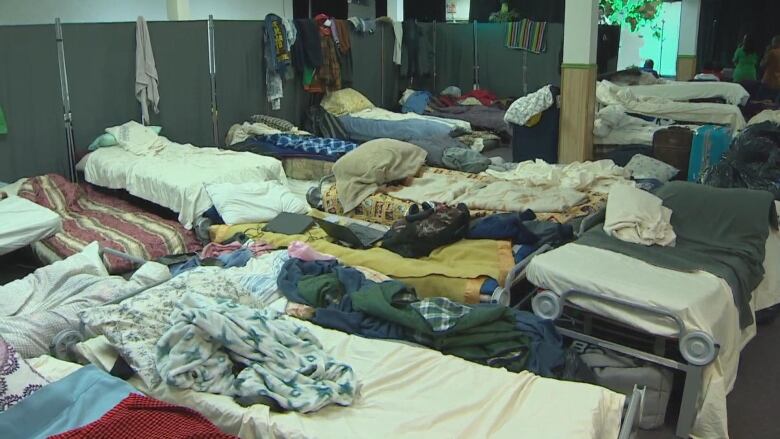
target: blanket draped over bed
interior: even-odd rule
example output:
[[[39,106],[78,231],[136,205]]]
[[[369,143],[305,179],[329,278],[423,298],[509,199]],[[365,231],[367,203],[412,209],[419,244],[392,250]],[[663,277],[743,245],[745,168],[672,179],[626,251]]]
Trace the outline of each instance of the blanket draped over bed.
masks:
[[[576,243],[609,250],[642,260],[652,265],[686,272],[705,271],[725,280],[731,288],[740,316],[740,325],[743,329],[754,322],[750,304],[752,292],[762,280],[765,272],[763,265],[770,226],[777,228],[777,215],[772,194],[765,191],[754,191],[742,189],[721,189],[685,182],[672,182],[661,187],[655,194],[663,200],[664,206],[672,210],[671,222],[677,237],[676,247],[645,246],[621,241],[606,234],[600,224],[583,235]]]
[[[19,192],[20,196],[52,210],[60,215],[63,221],[62,231],[42,241],[44,245],[62,257],[68,257],[80,251],[90,242],[97,241],[102,245],[147,260],[152,260],[166,255],[198,251],[201,247],[193,232],[186,230],[175,221],[165,220],[125,201],[102,193],[87,185],[78,185],[67,181],[63,176],[53,174],[32,178],[24,183]],[[128,271],[133,267],[131,262],[108,254],[105,258],[110,273],[120,273]]]
[[[275,311],[267,309],[258,310],[223,299],[215,299],[195,294],[187,294],[176,304],[170,318],[171,325],[157,343],[157,369],[167,384],[182,388],[191,388],[198,391],[232,396],[242,405],[264,404],[306,413],[318,410],[330,404],[350,405],[359,388],[354,372],[348,365],[338,362],[324,352],[321,344],[311,332]],[[236,375],[236,365],[244,366]]]

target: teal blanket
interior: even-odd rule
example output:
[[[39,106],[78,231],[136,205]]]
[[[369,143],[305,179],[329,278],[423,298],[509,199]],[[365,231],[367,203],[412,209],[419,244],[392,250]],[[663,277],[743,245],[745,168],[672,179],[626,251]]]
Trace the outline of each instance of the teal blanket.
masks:
[[[663,200],[663,204],[673,211],[671,223],[677,236],[676,247],[646,246],[625,242],[609,236],[603,231],[603,224],[598,225],[584,234],[576,243],[618,252],[660,267],[686,272],[705,271],[725,280],[731,288],[735,304],[739,310],[740,325],[743,329],[753,323],[753,314],[750,305],[752,293],[764,278],[765,247],[770,227],[777,228],[777,215],[772,194],[768,192],[743,189],[724,189],[684,182],[671,182],[658,189],[655,194]]]

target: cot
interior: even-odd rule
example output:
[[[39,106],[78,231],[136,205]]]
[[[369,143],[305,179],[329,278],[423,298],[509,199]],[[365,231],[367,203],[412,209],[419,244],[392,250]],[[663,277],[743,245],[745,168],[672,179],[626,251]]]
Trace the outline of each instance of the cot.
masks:
[[[0,201],[0,242],[0,255],[6,254],[48,237],[60,231],[62,227],[62,221],[59,215],[48,209],[23,198],[13,195]]]
[[[516,266],[509,274],[505,284],[510,288],[526,277],[537,289],[523,300],[531,299],[533,308],[537,315],[558,320],[562,325],[573,315],[585,314],[579,324],[562,329],[562,333],[573,338],[599,344],[658,364],[685,372],[686,378],[676,433],[678,437],[727,437],[726,395],[733,387],[737,372],[740,351],[756,333],[755,323],[740,330],[739,312],[734,303],[731,287],[724,280],[706,272],[682,272],[658,267],[622,254],[579,244],[575,242],[535,256],[529,263]],[[772,229],[766,242],[763,280],[752,294],[750,309],[754,312],[780,303],[780,274],[776,271],[780,263],[780,233]],[[639,339],[655,339],[651,354],[592,336],[599,328],[612,341],[618,334],[639,333]],[[670,340],[678,346],[678,353],[666,353],[664,340]],[[594,318],[605,324],[594,326]],[[598,222],[597,218],[585,222]]]
[[[709,99],[721,99],[728,104],[741,106],[746,105],[751,96],[742,85],[737,83],[723,82],[692,82],[666,81],[662,83],[651,85],[639,85],[627,86],[636,96],[645,96],[669,99],[675,101],[685,101]]]

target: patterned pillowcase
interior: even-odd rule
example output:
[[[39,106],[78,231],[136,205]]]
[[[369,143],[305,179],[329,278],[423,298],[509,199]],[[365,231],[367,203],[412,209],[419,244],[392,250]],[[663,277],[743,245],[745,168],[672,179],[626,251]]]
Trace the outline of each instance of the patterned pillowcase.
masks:
[[[656,179],[664,183],[670,181],[674,176],[678,174],[679,170],[668,164],[653,158],[641,154],[637,154],[630,160],[625,169],[631,171],[634,179]]]
[[[12,406],[18,403],[36,391],[50,383],[44,378],[23,359],[16,350],[0,336],[0,412],[3,412]]]
[[[81,320],[91,332],[97,335],[105,335],[109,342],[138,374],[150,388],[159,385],[162,380],[156,369],[156,343],[170,326],[170,317],[177,302],[188,292],[215,298],[226,298],[240,304],[259,308],[264,306],[262,297],[257,297],[246,287],[241,284],[241,278],[230,275],[229,270],[212,267],[201,267],[180,275],[161,285],[150,289],[117,304],[88,309],[80,314]]]

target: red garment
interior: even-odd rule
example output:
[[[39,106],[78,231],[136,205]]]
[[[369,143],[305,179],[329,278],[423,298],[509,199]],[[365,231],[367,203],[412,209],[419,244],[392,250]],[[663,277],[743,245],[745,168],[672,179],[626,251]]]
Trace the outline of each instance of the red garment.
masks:
[[[461,96],[459,99],[461,101],[467,98],[471,97],[475,98],[480,101],[483,105],[488,106],[492,105],[494,101],[497,101],[497,96],[493,93],[487,90],[478,89],[480,90],[474,90]]]
[[[97,421],[77,429],[50,437],[57,439],[91,438],[132,439],[142,438],[191,439],[232,439],[237,437],[222,433],[209,421],[197,412],[184,407],[171,405],[148,397],[136,394],[131,394]]]

